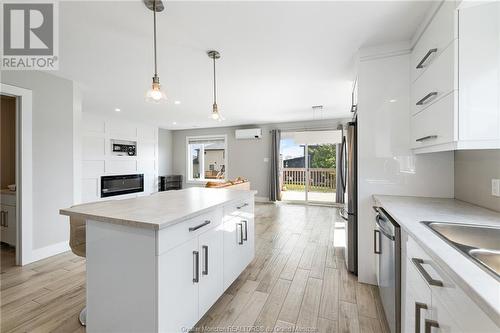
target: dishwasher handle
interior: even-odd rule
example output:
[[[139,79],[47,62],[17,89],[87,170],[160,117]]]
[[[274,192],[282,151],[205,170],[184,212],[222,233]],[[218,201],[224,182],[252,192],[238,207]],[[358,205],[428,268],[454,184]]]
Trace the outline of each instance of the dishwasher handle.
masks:
[[[395,241],[395,235],[393,235],[386,230],[386,229],[380,221],[381,219],[380,215],[377,215],[376,218],[376,223],[378,226],[380,230],[379,230],[381,234],[382,234],[388,238],[393,241]]]

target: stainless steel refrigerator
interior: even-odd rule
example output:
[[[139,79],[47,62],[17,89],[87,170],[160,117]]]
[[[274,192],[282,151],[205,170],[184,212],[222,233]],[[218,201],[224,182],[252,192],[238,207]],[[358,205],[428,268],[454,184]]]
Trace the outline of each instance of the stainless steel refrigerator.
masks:
[[[355,116],[352,121],[347,124],[344,133],[341,150],[342,179],[342,183],[345,199],[345,208],[340,212],[346,223],[345,229],[346,231],[346,244],[344,252],[347,269],[352,273],[357,275],[358,267],[357,248],[357,215],[358,211],[357,196],[357,122]]]

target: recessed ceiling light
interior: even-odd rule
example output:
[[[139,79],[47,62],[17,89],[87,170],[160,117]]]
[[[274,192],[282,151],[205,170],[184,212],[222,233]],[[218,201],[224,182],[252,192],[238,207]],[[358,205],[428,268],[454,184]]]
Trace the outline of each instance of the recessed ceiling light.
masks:
[[[395,99],[391,99],[390,98],[389,103],[394,103],[398,101]]]
[[[114,111],[119,112],[122,110],[119,108],[115,108]]]
[[[178,123],[174,121],[174,122],[171,123],[174,125],[176,125]]]
[[[173,102],[175,103],[174,104],[178,105],[182,103],[181,102],[177,100]]]

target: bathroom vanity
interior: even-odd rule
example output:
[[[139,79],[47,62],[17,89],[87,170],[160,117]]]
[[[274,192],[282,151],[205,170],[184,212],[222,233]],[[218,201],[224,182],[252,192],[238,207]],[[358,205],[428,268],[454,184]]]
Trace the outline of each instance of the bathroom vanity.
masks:
[[[254,256],[254,191],[200,188],[189,188],[182,190],[156,193],[150,196],[123,200],[113,200],[79,205],[59,211],[63,215],[86,220],[87,294],[87,332],[186,332],[193,327],[252,260]]]

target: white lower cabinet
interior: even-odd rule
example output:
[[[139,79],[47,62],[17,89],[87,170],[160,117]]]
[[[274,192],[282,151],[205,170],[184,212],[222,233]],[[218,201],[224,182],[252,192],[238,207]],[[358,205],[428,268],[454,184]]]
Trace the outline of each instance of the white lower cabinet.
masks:
[[[219,211],[207,213],[178,225],[174,225],[171,230],[160,231],[158,248],[167,250],[158,256],[158,331],[167,333],[174,332],[187,332],[210,308],[253,259],[254,255],[254,228],[253,203],[245,210],[223,218],[222,207]],[[172,248],[168,245],[178,242],[179,239],[184,239],[183,243]],[[190,240],[184,241],[191,233]]]
[[[407,256],[406,260],[405,279],[405,291],[403,307],[404,332],[423,332],[427,333],[448,332],[453,333],[470,332],[479,333],[500,332],[499,328],[475,303],[412,238],[408,237],[406,245]]]
[[[179,332],[190,329],[198,320],[215,302],[223,292],[223,235],[220,225],[201,233],[198,237],[194,238],[163,254],[159,258],[159,310],[160,332]]]
[[[254,222],[253,218],[234,217],[224,222],[224,289],[228,288],[235,280],[239,275],[240,272],[252,261],[254,252]]]
[[[195,261],[195,254],[198,249],[198,239],[195,238],[163,254],[159,257],[158,268],[158,296],[159,301],[158,308],[159,332],[181,332],[183,328],[189,329],[197,322],[199,314],[198,305],[198,284],[193,281],[196,272]]]
[[[199,313],[201,317],[215,302],[224,291],[223,286],[223,231],[221,227],[216,227],[200,235],[198,240],[199,264]]]
[[[406,262],[406,282],[405,289],[404,316],[405,320],[403,332],[424,332],[425,320],[431,319],[432,307],[431,292],[425,281],[421,277],[416,270],[411,261]]]
[[[1,241],[8,244],[12,246],[16,246],[16,223],[17,225],[16,216],[16,206],[5,205],[1,204],[0,209]]]

